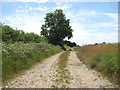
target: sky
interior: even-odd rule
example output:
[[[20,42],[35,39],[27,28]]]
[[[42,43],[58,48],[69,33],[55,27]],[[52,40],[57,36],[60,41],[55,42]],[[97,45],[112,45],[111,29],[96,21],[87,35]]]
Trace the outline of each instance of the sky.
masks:
[[[85,2],[83,2],[79,0],[56,0],[58,1],[52,0],[15,0],[17,1],[11,0],[1,1],[2,6],[1,10],[0,10],[2,14],[0,16],[0,22],[4,23],[8,25],[9,25],[15,29],[22,30],[26,32],[33,32],[36,34],[40,35],[41,27],[45,20],[44,19],[46,15],[46,13],[54,12],[56,8],[57,9],[62,9],[67,19],[70,19],[70,26],[72,27],[73,31],[73,36],[70,40],[70,41],[75,42],[79,45],[83,45],[90,44],[106,42],[107,43],[113,43],[118,42],[118,4],[117,0],[114,0],[114,2],[111,0],[104,2],[104,0],[99,1],[99,2],[94,0],[89,2],[88,0],[85,0]]]

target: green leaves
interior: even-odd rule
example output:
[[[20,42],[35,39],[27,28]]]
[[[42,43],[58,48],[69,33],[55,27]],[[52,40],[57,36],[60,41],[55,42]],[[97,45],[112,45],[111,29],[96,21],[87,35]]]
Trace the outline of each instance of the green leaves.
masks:
[[[60,8],[59,10],[55,10],[54,13],[47,13],[45,19],[45,23],[46,24],[42,25],[41,30],[42,28],[41,35],[42,35],[48,38],[49,42],[53,44],[60,44],[63,40],[63,39],[67,37],[69,40],[72,36],[73,29],[72,31],[71,26],[69,26],[70,20],[68,19],[66,19],[65,15],[64,15],[62,10]]]
[[[30,42],[34,42],[38,43],[44,40],[48,40],[44,37],[42,37],[36,34],[32,33],[26,33],[22,30],[16,30],[11,27],[7,25],[0,24],[0,28],[2,28],[2,41],[5,42],[9,42],[13,43],[18,42],[26,42],[24,43]]]
[[[21,42],[17,43],[17,42],[13,44],[9,43],[4,43],[3,41],[2,48],[2,73],[3,77],[2,78],[4,84],[7,80],[8,80],[12,78],[16,75],[25,70],[28,69],[35,64],[40,62],[41,64],[43,60],[44,59],[61,51],[62,51],[60,47],[49,44],[47,42],[43,41],[39,42],[41,43],[33,43],[31,42],[27,43],[23,43]]]

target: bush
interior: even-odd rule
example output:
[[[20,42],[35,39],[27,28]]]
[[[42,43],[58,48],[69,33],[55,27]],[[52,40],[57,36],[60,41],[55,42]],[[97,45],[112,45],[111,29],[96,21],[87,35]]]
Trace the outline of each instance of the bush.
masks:
[[[98,45],[98,43],[93,44],[96,45]]]
[[[18,74],[22,71],[28,69],[36,63],[38,62],[42,62],[42,60],[61,51],[61,48],[60,47],[49,44],[46,42],[42,41],[41,43],[31,43],[33,42],[27,43],[23,43],[21,42],[12,44],[8,43],[4,43],[3,41],[2,48],[3,46],[2,53],[2,79],[3,83],[8,82],[6,81],[12,78],[17,74]]]
[[[11,27],[7,25],[5,25],[1,23],[0,22],[0,27],[2,30],[2,41],[5,42],[9,43],[22,42],[26,43],[31,42],[40,43],[41,41],[45,41],[46,40],[47,42],[47,38],[43,37],[33,33],[26,33],[22,30],[16,30]]]

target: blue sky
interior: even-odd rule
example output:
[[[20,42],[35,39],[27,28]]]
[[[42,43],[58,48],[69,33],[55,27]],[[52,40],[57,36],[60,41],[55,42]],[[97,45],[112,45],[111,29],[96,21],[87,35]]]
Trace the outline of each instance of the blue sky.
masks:
[[[41,29],[41,25],[44,24],[44,18],[46,13],[52,12],[56,9],[62,9],[67,18],[70,19],[70,25],[71,25],[73,30],[74,30],[73,34],[73,38],[72,38],[69,40],[75,42],[80,45],[81,45],[97,43],[106,42],[115,43],[113,42],[118,42],[118,2],[83,2],[75,1],[77,2],[72,1],[72,2],[66,0],[64,1],[52,1],[52,2],[45,0],[20,0],[22,1],[14,2],[2,2],[2,18],[0,21],[2,21],[2,23],[4,23],[13,27],[14,28],[18,27],[17,28],[25,31],[26,32],[33,32],[37,34],[40,34]]]

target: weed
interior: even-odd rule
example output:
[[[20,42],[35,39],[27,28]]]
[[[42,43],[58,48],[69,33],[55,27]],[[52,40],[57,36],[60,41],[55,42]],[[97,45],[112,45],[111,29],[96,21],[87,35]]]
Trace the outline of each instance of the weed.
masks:
[[[68,80],[65,80],[65,83],[71,84],[70,83]]]
[[[64,84],[62,84],[61,88],[65,88],[67,86]]]
[[[99,77],[101,77],[99,73],[98,76]]]
[[[56,79],[56,82],[58,82],[58,79]]]

